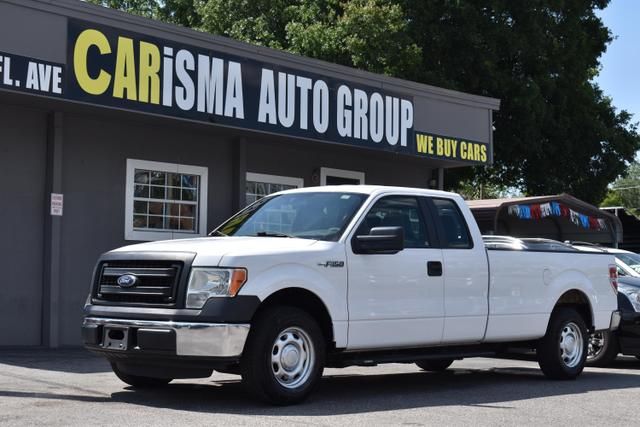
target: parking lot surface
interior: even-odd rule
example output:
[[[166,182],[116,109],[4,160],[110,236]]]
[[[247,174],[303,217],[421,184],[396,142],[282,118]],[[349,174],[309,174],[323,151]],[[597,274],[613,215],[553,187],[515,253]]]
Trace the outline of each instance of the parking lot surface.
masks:
[[[535,362],[493,359],[469,359],[455,362],[450,370],[444,373],[427,373],[410,364],[392,364],[366,368],[327,369],[318,390],[305,403],[290,407],[272,407],[251,400],[246,394],[237,376],[216,373],[208,379],[174,381],[166,388],[154,390],[134,390],[118,380],[104,360],[79,349],[64,350],[0,350],[0,425],[97,425],[110,425],[223,425],[227,426],[262,425],[351,425],[355,426],[482,425],[640,425],[640,417],[637,410],[640,393],[640,360],[621,356],[610,369],[588,368],[578,380],[562,382],[544,379]]]

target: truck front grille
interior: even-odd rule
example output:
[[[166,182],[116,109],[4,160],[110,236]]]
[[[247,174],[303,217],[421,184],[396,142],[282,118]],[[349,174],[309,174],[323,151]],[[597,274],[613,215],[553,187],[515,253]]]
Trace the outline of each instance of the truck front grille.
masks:
[[[166,306],[173,306],[176,302],[176,294],[179,280],[184,264],[180,261],[135,261],[128,260],[124,261],[107,261],[100,264],[97,273],[97,281],[94,293],[94,299],[104,302],[111,303],[155,305]],[[126,275],[133,275],[136,279],[134,286],[126,287],[118,284],[118,279]]]

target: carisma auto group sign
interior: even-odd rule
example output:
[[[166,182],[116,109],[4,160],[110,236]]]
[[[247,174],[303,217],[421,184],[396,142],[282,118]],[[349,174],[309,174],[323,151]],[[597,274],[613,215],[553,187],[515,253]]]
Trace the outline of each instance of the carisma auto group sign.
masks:
[[[483,164],[490,162],[488,144],[416,131],[414,127],[414,100],[410,97],[376,88],[228,54],[182,44],[96,24],[70,19],[68,25],[67,64],[57,64],[8,53],[0,53],[0,87],[94,104],[200,121],[252,130],[428,157]]]

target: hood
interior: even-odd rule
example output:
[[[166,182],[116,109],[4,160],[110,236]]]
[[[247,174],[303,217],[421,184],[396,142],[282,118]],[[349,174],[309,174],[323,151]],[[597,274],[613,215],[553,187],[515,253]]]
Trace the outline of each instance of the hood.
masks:
[[[245,256],[278,253],[295,252],[313,245],[318,241],[309,239],[273,237],[246,237],[204,237],[200,238],[157,241],[126,246],[114,250],[109,253],[128,252],[188,252],[195,253],[196,257],[193,265],[208,266],[218,266],[223,256],[228,253],[240,253]]]

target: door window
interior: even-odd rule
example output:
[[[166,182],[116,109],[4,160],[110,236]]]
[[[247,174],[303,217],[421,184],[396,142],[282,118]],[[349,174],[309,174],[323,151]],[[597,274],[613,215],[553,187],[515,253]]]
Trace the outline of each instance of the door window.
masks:
[[[388,196],[377,201],[367,214],[357,230],[356,235],[368,235],[372,227],[377,227],[398,226],[404,229],[405,248],[425,248],[430,246],[425,224],[418,201],[415,197],[405,196]]]
[[[458,207],[454,201],[450,199],[444,199],[434,198],[432,200],[435,206],[437,216],[439,219],[443,233],[444,240],[442,243],[442,248],[468,249],[473,247],[466,223]]]

